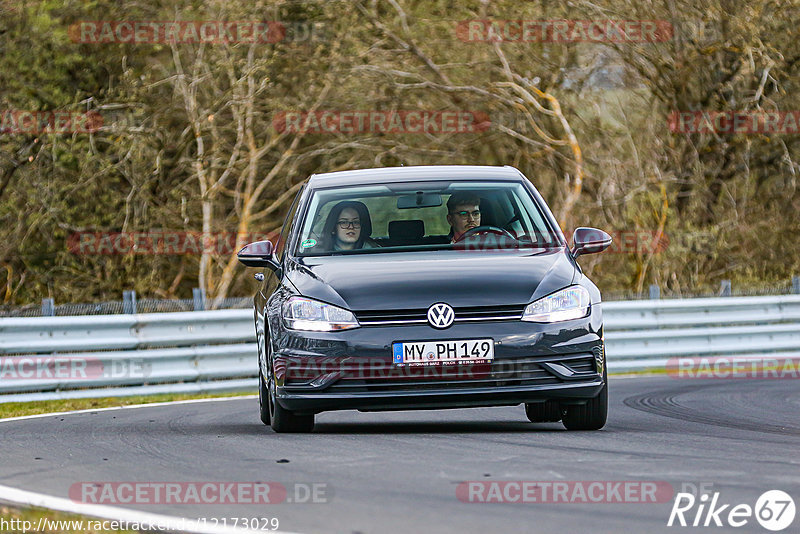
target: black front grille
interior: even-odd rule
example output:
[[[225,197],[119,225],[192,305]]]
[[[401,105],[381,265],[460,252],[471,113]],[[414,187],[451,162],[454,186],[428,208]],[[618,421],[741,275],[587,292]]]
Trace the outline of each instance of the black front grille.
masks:
[[[391,324],[418,324],[427,323],[427,316],[428,308],[422,309],[354,311],[354,314],[362,326],[379,326]],[[501,320],[520,320],[526,305],[506,305],[502,306],[458,307],[454,308],[455,322],[467,322]]]
[[[544,363],[558,363],[584,376],[569,378],[569,381],[580,380],[593,380],[597,378],[594,356],[590,354],[549,358],[540,356],[514,359],[502,359],[483,364],[465,364],[445,366],[411,367],[398,367],[386,362],[374,361],[374,365],[359,365],[355,363],[339,366],[328,384],[318,390],[334,393],[378,392],[394,392],[491,387],[496,388],[565,383],[565,378],[548,370]],[[286,389],[305,390],[314,389],[312,383],[318,373],[304,374],[302,366],[296,368],[295,379],[286,379]]]
[[[343,376],[326,390],[333,392],[425,390],[460,388],[517,386],[537,384],[551,384],[560,383],[559,379],[540,366],[532,359],[521,359],[517,360],[501,360],[488,364],[479,364],[459,366],[440,366],[401,368],[390,377],[365,378],[361,376]]]
[[[594,356],[587,357],[569,360],[563,362],[564,365],[568,367],[573,371],[577,373],[581,373],[596,372],[596,364]]]

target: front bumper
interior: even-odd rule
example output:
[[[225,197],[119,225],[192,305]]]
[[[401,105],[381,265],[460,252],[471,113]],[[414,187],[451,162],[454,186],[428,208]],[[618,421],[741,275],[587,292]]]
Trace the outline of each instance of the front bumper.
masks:
[[[380,411],[422,409],[437,409],[496,406],[514,406],[524,402],[542,402],[548,400],[563,400],[570,404],[579,404],[597,396],[600,392],[604,383],[600,376],[591,381],[579,384],[564,384],[541,386],[478,388],[451,390],[431,390],[422,392],[406,391],[372,393],[374,392],[340,394],[280,392],[278,399],[282,406],[299,414],[316,413],[335,410],[354,409],[362,411]]]
[[[279,327],[273,330],[274,358],[272,370],[276,386],[277,401],[285,408],[300,414],[345,409],[371,411],[499,406],[554,400],[567,404],[582,403],[598,395],[605,382],[603,370],[605,363],[602,336],[602,319],[600,306],[592,306],[590,315],[581,319],[550,324],[541,324],[518,321],[502,321],[455,325],[445,330],[438,330],[426,325],[365,327],[343,332],[328,333],[291,331]],[[392,364],[392,343],[397,342],[472,339],[493,338],[495,345],[495,357],[492,363],[424,368],[398,368]]]

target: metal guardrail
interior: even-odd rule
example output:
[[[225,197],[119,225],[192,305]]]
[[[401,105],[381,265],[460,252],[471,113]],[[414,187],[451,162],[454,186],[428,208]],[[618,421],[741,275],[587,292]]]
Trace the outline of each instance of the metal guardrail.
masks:
[[[800,357],[800,294],[762,297],[731,297],[673,300],[620,301],[603,303],[606,350],[609,372],[663,369],[670,358],[689,357],[735,356],[740,358],[757,359],[766,357],[793,358]]]
[[[173,392],[190,392],[256,389],[256,352],[252,309],[233,309],[213,311],[68,317],[0,318],[0,402],[72,397],[88,397]],[[619,301],[603,303],[606,349],[610,373],[663,369],[670,358],[692,356],[736,356],[755,359],[766,357],[800,358],[800,294],[763,297],[732,297],[674,300]]]
[[[214,311],[62,317],[0,318],[0,402],[142,394],[253,390],[257,387],[255,360],[256,349],[252,309],[233,309]]]
[[[22,318],[0,318],[0,354],[40,353],[126,349],[136,349],[173,346],[187,346],[220,343],[235,343],[255,340],[253,326],[253,312],[250,308],[215,311],[93,316]]]

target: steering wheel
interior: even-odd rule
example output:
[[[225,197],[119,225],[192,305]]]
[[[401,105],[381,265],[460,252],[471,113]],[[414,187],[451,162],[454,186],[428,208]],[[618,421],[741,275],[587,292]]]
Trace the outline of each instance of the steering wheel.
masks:
[[[516,237],[508,231],[499,227],[488,225],[483,225],[468,230],[461,235],[455,242],[460,242],[475,235],[489,233],[507,236],[515,241],[517,241]]]
[[[515,222],[520,221],[520,217],[519,214],[516,214],[501,227],[504,229],[508,229],[508,228],[511,224]]]

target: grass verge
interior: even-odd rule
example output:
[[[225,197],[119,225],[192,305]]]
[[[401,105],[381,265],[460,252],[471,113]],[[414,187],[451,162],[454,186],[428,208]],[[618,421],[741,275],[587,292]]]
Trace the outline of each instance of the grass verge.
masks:
[[[165,394],[141,396],[53,400],[15,403],[0,403],[0,419],[14,417],[47,413],[122,406],[195,399],[229,397],[251,395],[257,392],[251,392],[192,394]]]

